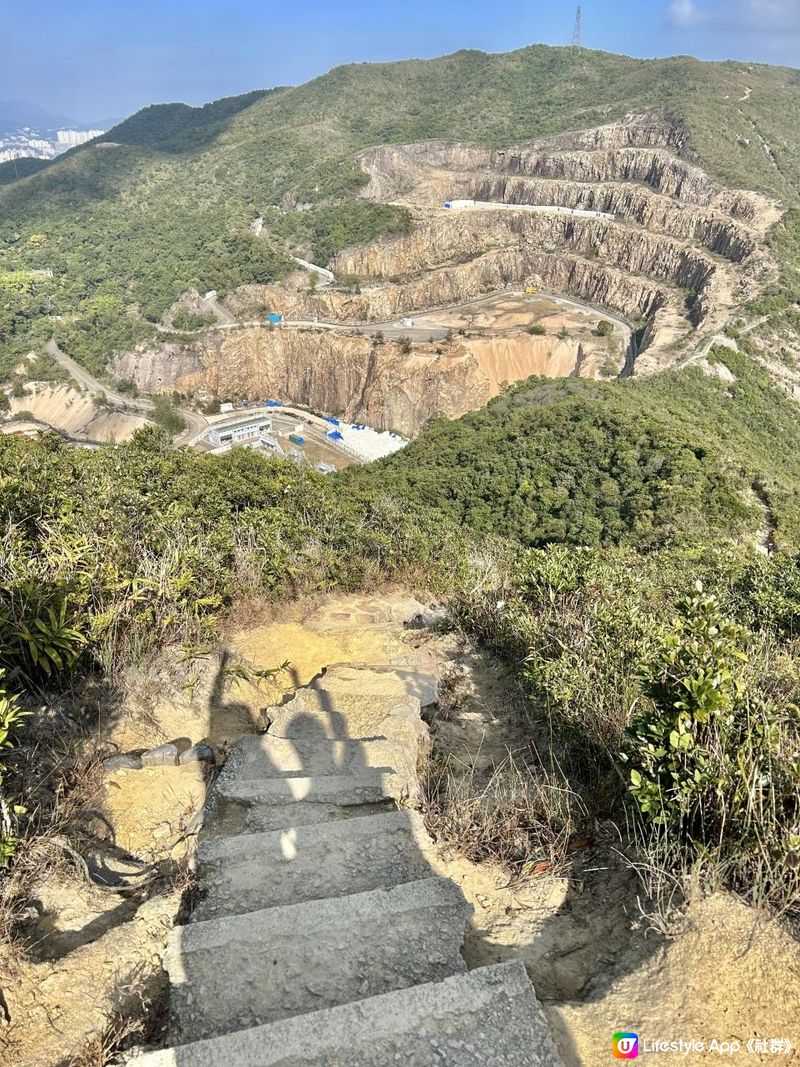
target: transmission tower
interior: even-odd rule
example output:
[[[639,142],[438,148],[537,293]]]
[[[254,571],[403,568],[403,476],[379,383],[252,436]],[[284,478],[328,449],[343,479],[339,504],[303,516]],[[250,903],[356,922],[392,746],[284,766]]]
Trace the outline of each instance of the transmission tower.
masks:
[[[580,52],[582,49],[581,34],[582,12],[581,6],[578,6],[577,9],[571,44],[572,49]]]

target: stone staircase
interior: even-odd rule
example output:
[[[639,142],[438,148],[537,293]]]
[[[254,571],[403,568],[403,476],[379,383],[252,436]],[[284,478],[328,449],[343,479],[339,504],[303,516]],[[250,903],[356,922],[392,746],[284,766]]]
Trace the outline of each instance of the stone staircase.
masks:
[[[436,700],[438,678],[427,660],[419,666],[334,667],[279,708],[271,709],[268,733],[244,738],[232,753],[218,779],[195,858],[203,896],[187,925],[173,929],[165,960],[170,982],[170,1048],[136,1057],[137,1067],[382,1067],[389,1064],[517,1067],[559,1064],[546,1023],[521,962],[510,962],[468,972],[461,951],[471,908],[453,881],[435,875],[435,850],[418,812],[417,758],[428,737],[420,708]]]

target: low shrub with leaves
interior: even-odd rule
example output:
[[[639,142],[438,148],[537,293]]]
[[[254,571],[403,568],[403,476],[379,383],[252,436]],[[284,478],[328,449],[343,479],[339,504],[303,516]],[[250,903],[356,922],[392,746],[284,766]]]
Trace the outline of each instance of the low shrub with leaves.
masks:
[[[763,660],[764,649],[743,626],[723,614],[717,596],[706,594],[698,581],[694,594],[683,601],[676,619],[656,657],[646,689],[649,702],[631,724],[622,760],[630,766],[629,791],[645,821],[680,842],[690,854],[721,864],[736,887],[757,889],[758,893],[783,905],[797,899],[800,879],[800,709],[781,692],[776,699],[759,685],[757,660]]]
[[[17,847],[17,838],[16,829],[18,816],[24,813],[24,807],[5,795],[4,780],[5,765],[0,760],[0,867],[4,866],[14,855]],[[0,668],[0,758],[4,750],[9,750],[12,746],[12,733],[27,713],[21,708],[19,698],[15,693],[8,691],[5,685],[5,671]]]
[[[464,553],[457,537],[436,516],[406,507],[373,486],[345,494],[319,474],[242,449],[220,458],[172,449],[163,431],[141,430],[129,443],[102,450],[72,450],[52,434],[31,442],[5,436],[0,443],[0,663],[36,682],[73,668],[81,657],[113,673],[148,649],[164,643],[207,638],[223,612],[240,596],[266,597],[337,588],[352,590],[423,573],[430,584],[455,582]]]
[[[800,889],[800,640],[795,636],[800,612],[800,558],[786,553],[767,558],[725,546],[663,551],[644,555],[626,550],[571,550],[555,545],[549,549],[512,553],[484,571],[483,585],[455,598],[455,612],[463,627],[513,663],[533,719],[545,720],[568,779],[596,819],[611,816],[623,824],[632,807],[643,867],[668,864],[674,873],[701,866],[713,885],[727,885],[781,908],[796,904]]]

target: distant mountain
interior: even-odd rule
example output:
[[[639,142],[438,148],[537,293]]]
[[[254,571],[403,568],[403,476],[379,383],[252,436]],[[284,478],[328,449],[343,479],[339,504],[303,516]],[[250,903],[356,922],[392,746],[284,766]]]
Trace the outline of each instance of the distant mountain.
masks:
[[[117,116],[115,117],[105,118],[99,119],[89,122],[78,124],[80,129],[91,130],[97,129],[102,130],[108,130],[126,120],[124,116]]]
[[[133,343],[122,331],[149,319],[155,322],[185,289],[229,291],[240,284],[274,281],[296,266],[286,254],[306,251],[323,264],[344,247],[397,231],[403,222],[396,209],[359,198],[366,179],[356,153],[375,146],[443,139],[506,146],[570,130],[589,128],[646,112],[669,120],[681,133],[684,157],[702,163],[712,176],[728,184],[768,192],[794,206],[800,203],[800,71],[738,62],[704,63],[688,57],[654,60],[536,45],[506,55],[464,51],[432,60],[342,66],[302,86],[254,92],[198,107],[177,103],[149,106],[112,128],[99,140],[64,154],[34,174],[7,182],[0,190],[0,259],[22,268],[50,268],[63,280],[62,315],[86,308],[87,337],[97,340],[91,359]],[[101,331],[95,323],[97,293],[111,309]],[[255,238],[249,227],[261,215],[268,240]]]
[[[23,99],[11,99],[9,100],[0,100],[0,132],[8,132],[19,127],[28,126],[37,129],[45,130],[61,128],[76,125],[75,121],[63,115],[52,114],[34,103]]]

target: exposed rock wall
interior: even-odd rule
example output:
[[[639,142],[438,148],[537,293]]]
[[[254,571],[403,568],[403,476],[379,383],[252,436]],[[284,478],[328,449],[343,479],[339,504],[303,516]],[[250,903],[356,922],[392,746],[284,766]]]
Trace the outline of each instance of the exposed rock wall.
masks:
[[[668,288],[600,262],[558,252],[549,253],[530,245],[519,245],[494,250],[393,282],[366,287],[358,295],[332,290],[314,293],[289,291],[280,286],[246,286],[239,289],[225,301],[230,310],[245,320],[255,305],[266,305],[290,318],[309,319],[315,315],[320,319],[354,324],[388,321],[419,310],[458,304],[480,294],[522,285],[528,281],[547,289],[573,293],[592,303],[626,314],[648,316],[666,304],[671,296]]]
[[[340,253],[334,265],[337,273],[357,275],[362,287],[356,293],[332,286],[312,292],[295,284],[242,287],[225,300],[226,311],[246,322],[259,304],[290,319],[359,325],[394,321],[406,315],[464,303],[482,294],[529,285],[573,295],[647,326],[634,372],[648,372],[672,365],[724,327],[740,303],[758,294],[776,270],[762,239],[780,213],[779,206],[760,194],[723,188],[695,164],[683,130],[649,115],[505,149],[441,142],[375,148],[360,156],[369,180],[363,195],[379,201],[405,203],[417,219],[411,234],[378,240]],[[452,416],[484,403],[503,381],[534,374],[597,374],[602,356],[552,338],[455,339],[441,350],[418,344],[410,354],[393,342],[378,343],[365,336],[310,330],[243,330],[205,334],[199,365],[184,362],[175,378],[176,387],[248,399],[275,393],[298,403],[414,434],[436,410]],[[449,199],[576,208],[612,214],[613,219],[501,210],[445,211],[440,204]],[[163,389],[163,365],[142,353],[121,371]]]
[[[757,251],[758,241],[752,232],[725,214],[711,208],[690,210],[670,198],[652,192],[640,186],[608,183],[589,185],[546,179],[536,179],[499,175],[455,173],[424,185],[431,207],[438,206],[448,198],[512,204],[544,204],[610,213],[634,222],[652,232],[659,232],[677,239],[702,246],[735,262],[740,262]]]
[[[417,345],[409,354],[397,342],[376,342],[373,338],[320,331],[244,329],[233,332],[216,332],[205,335],[202,354],[204,370],[179,377],[172,385],[183,392],[211,394],[232,399],[261,399],[268,395],[385,429],[393,429],[414,437],[436,412],[452,418],[483,405],[500,390],[501,383],[534,375],[564,376],[575,373],[593,374],[598,362],[581,359],[578,342],[515,333],[498,346],[490,339],[457,339],[445,345]]]
[[[339,257],[339,269],[363,276],[400,277],[409,282],[417,271],[439,271],[449,262],[454,270],[467,258],[517,247],[516,270],[505,264],[501,273],[521,277],[526,269],[550,289],[566,283],[566,291],[600,303],[629,316],[648,315],[643,358],[637,360],[636,369],[665,367],[680,357],[679,347],[724,326],[735,307],[758,294],[776,270],[762,239],[781,213],[779,205],[759,193],[724,189],[692,161],[684,132],[652,115],[630,116],[623,122],[502,150],[462,143],[430,142],[420,145],[382,147],[363,154],[360,160],[370,179],[363,195],[403,203],[417,213],[418,229],[408,237],[348,251]],[[611,213],[614,220],[582,218],[546,213],[491,211],[489,203],[563,207]],[[444,200],[474,200],[483,205],[471,210],[442,210]],[[609,270],[626,272],[636,284],[627,287],[616,282],[609,293]],[[564,259],[561,268],[551,260],[554,255]],[[649,290],[649,298],[642,291],[641,279]]]
[[[620,227],[606,220],[558,215],[517,214],[488,212],[443,213],[431,218],[408,235],[374,242],[343,253],[337,258],[336,265],[340,271],[364,277],[389,277],[433,270],[450,263],[478,256],[486,249],[503,248],[522,251],[523,257],[530,247],[534,256],[541,252],[573,252],[609,263],[629,273],[643,275],[699,292],[709,283],[716,270],[715,263],[707,254],[670,238]]]
[[[159,343],[155,342],[137,350],[119,353],[115,358],[113,366],[114,377],[133,380],[142,393],[155,394],[167,388],[171,388],[175,381],[182,377],[203,370],[203,365],[199,357],[184,345],[174,342]]]

